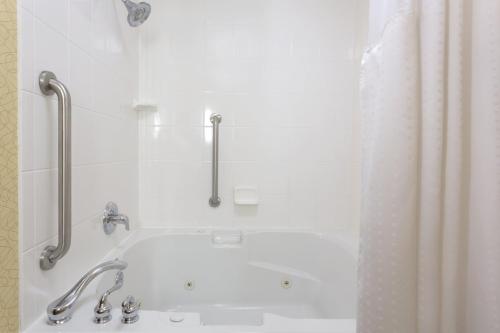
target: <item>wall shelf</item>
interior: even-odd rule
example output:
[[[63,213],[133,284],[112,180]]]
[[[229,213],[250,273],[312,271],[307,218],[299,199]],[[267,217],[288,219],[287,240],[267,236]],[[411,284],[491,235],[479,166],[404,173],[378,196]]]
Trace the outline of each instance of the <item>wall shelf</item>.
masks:
[[[134,101],[133,104],[133,109],[137,111],[149,111],[153,112],[157,111],[158,107],[158,104],[154,102],[150,101]]]

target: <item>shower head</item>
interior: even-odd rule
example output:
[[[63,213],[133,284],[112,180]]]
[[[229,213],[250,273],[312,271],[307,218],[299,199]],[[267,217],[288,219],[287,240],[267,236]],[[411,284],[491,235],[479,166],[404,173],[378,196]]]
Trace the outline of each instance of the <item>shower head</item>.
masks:
[[[151,10],[151,5],[145,2],[136,3],[130,0],[122,0],[128,11],[128,17],[127,17],[129,25],[133,27],[137,27],[143,23],[147,20],[150,14]]]

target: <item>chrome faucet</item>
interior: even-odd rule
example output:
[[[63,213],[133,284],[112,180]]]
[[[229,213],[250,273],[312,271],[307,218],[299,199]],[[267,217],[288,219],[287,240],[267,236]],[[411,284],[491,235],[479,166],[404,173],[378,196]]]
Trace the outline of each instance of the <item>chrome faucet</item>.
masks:
[[[74,310],[74,306],[81,294],[92,280],[103,273],[110,270],[117,270],[121,271],[127,268],[127,263],[116,259],[116,260],[105,262],[95,267],[84,275],[68,292],[48,305],[47,309],[48,323],[52,325],[57,325],[62,324],[70,320]]]
[[[104,214],[102,219],[103,223],[104,232],[108,235],[112,234],[116,228],[116,224],[124,224],[126,231],[130,230],[129,222],[129,218],[123,214],[119,214],[117,205],[113,202],[108,202],[105,208]]]
[[[134,297],[129,295],[126,298],[122,303],[122,323],[127,324],[132,324],[138,321],[139,319],[139,315],[138,313],[141,306],[141,303],[137,301]]]

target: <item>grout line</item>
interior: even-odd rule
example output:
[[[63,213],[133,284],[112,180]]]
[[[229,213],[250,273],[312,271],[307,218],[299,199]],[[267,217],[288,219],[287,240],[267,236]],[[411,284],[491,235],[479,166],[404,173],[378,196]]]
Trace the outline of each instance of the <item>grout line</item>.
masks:
[[[73,165],[71,170],[86,168],[99,167],[120,166],[124,166],[131,165],[135,164],[135,160],[132,160],[128,161],[120,161],[112,162],[94,163]],[[58,169],[57,167],[53,167],[51,168],[42,168],[34,169],[20,170],[21,174],[32,173],[39,173],[51,171],[57,171]]]
[[[123,116],[118,116],[114,114],[106,113],[94,110],[94,109],[83,106],[78,104],[72,103],[72,106],[96,114],[115,120],[124,121],[129,121],[133,123],[137,121],[135,117]],[[32,95],[34,97],[38,97],[47,98],[55,100],[56,97],[50,96],[46,96],[37,91],[32,91],[25,89],[20,89],[21,93],[20,96],[23,93]],[[122,113],[121,110],[120,112],[116,112],[116,114]],[[34,104],[33,107],[34,109]]]
[[[72,221],[72,231],[75,231],[75,229],[80,227],[86,223],[84,222],[92,223],[92,220],[102,215],[101,213],[95,213],[93,214],[83,218],[76,222]],[[44,243],[48,242],[53,241],[57,242],[57,237],[58,237],[57,233],[44,240],[38,242],[35,240],[33,246],[22,251],[23,256],[26,253],[35,249]]]

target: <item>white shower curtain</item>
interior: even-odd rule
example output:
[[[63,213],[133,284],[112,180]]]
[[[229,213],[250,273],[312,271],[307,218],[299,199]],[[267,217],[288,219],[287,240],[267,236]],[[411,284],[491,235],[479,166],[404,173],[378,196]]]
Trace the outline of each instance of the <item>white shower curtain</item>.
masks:
[[[371,47],[364,56],[362,76],[363,148],[363,172],[361,242],[359,276],[358,333],[500,333],[500,0],[371,0],[370,37]]]

